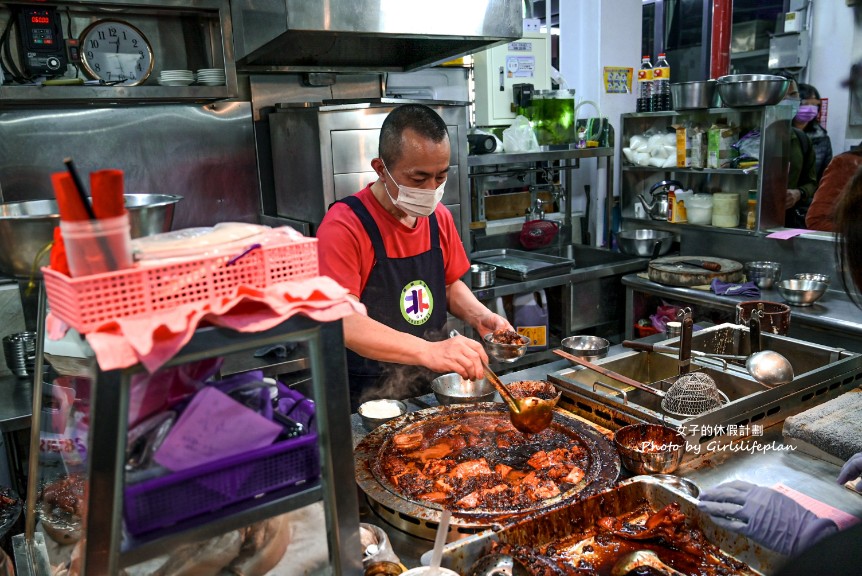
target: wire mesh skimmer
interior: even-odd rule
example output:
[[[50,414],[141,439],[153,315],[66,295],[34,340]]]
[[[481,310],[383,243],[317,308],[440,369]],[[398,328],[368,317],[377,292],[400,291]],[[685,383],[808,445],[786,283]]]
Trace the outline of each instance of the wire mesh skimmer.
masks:
[[[729,402],[728,397],[718,389],[714,380],[707,374],[700,372],[694,372],[679,376],[663,396],[661,403],[662,409],[671,414],[684,417],[693,417],[719,408],[725,403]]]

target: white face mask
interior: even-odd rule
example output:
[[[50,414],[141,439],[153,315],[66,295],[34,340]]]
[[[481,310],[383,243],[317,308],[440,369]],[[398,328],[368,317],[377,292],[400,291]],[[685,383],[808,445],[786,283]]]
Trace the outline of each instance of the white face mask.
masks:
[[[393,199],[389,192],[384,179],[384,188],[388,196],[395,206],[410,216],[415,217],[425,217],[429,216],[433,213],[443,196],[446,182],[445,180],[434,190],[410,187],[401,185],[396,182],[384,163],[384,168],[389,176],[396,184],[398,188],[398,195],[397,199]]]

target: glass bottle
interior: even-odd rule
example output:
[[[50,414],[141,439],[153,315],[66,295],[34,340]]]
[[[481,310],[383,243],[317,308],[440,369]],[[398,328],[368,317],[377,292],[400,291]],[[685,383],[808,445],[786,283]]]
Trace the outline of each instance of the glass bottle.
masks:
[[[746,228],[749,230],[754,230],[756,226],[757,216],[757,190],[750,190],[748,194],[747,205],[747,211]]]
[[[670,94],[670,68],[666,58],[665,53],[660,53],[655,67],[653,70],[652,95],[652,111],[667,111],[671,110]]]

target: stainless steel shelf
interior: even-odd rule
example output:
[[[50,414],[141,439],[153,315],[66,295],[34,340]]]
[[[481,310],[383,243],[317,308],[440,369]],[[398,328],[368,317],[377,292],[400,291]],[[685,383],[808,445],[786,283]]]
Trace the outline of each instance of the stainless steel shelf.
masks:
[[[293,510],[323,499],[326,517],[330,558],[334,574],[361,573],[360,558],[351,551],[360,549],[357,493],[339,486],[343,479],[353,477],[353,460],[350,448],[349,403],[341,321],[320,323],[302,316],[295,316],[268,330],[247,334],[220,327],[199,328],[190,341],[164,366],[173,366],[204,359],[251,351],[264,346],[294,342],[306,342],[312,377],[313,399],[317,407],[315,418],[318,434],[321,474],[318,480],[268,493],[254,500],[236,503],[142,537],[124,539],[121,528],[124,496],[124,470],[132,376],[145,371],[140,365],[118,370],[98,371],[92,383],[88,468],[89,495],[99,495],[86,500],[87,536],[82,552],[83,574],[117,574],[120,568],[162,555],[179,545],[203,540],[246,525]],[[41,434],[37,426],[33,434]],[[31,509],[35,515],[35,502]]]
[[[81,104],[120,102],[138,103],[143,102],[163,103],[168,102],[203,102],[233,98],[237,97],[238,92],[234,78],[231,86],[197,86],[177,87],[155,86],[22,86],[7,85],[0,86],[0,107],[11,105],[30,105],[49,102],[63,102]]]
[[[621,114],[621,118],[625,119],[632,118],[654,118],[680,116],[686,115],[701,114],[707,115],[708,114],[729,114],[745,112],[755,112],[763,110],[763,106],[752,106],[750,107],[737,107],[733,108],[727,107],[703,109],[691,109],[657,112],[627,113]]]
[[[613,157],[614,149],[609,147],[597,148],[582,148],[552,149],[548,147],[542,147],[541,151],[529,152],[484,154],[468,156],[468,166],[487,166],[513,164],[517,163],[574,159],[604,157]]]
[[[706,174],[724,174],[748,176],[757,177],[757,170],[747,173],[742,169],[720,168],[696,168],[668,167],[638,166],[622,165],[621,170],[625,172],[629,171],[634,172],[653,172],[657,171]]]
[[[696,230],[700,229],[705,230],[720,231],[723,233],[737,234],[747,236],[766,236],[770,231],[757,232],[759,231],[746,229],[744,226],[740,227],[728,228],[685,223],[673,223],[665,221],[641,219],[629,216],[623,216],[622,221],[627,224],[635,224],[639,227],[647,227],[655,229],[673,232],[679,232],[682,227],[689,230]]]

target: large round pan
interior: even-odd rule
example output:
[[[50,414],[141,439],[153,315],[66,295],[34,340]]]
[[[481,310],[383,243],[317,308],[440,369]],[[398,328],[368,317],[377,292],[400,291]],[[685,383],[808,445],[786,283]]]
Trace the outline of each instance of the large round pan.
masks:
[[[356,447],[355,454],[357,482],[370,499],[399,516],[434,523],[439,521],[442,508],[435,503],[412,500],[401,494],[381,471],[379,465],[386,456],[389,444],[396,434],[409,431],[434,419],[455,420],[474,414],[480,415],[499,414],[501,421],[509,422],[508,408],[502,403],[478,403],[476,404],[434,407],[408,414],[380,426],[366,436]],[[584,479],[571,489],[555,497],[540,501],[527,508],[500,510],[477,509],[453,511],[452,523],[456,526],[469,527],[476,530],[489,527],[498,527],[540,510],[545,511],[602,491],[614,485],[620,470],[619,456],[609,440],[594,428],[580,421],[564,410],[555,407],[551,428],[569,436],[587,451],[589,463],[584,469]]]

